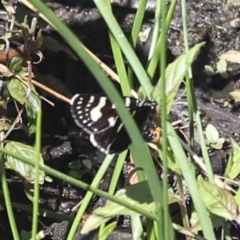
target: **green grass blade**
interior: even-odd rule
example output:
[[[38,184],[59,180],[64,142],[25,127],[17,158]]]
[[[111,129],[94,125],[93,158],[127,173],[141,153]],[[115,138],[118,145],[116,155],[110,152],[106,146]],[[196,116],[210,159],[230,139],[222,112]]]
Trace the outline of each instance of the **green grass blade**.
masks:
[[[115,64],[117,71],[119,77],[121,81],[120,82],[121,87],[123,95],[126,96],[131,96],[131,91],[132,85],[129,80],[123,56],[121,49],[117,42],[111,33],[110,31],[109,36],[110,42],[113,55]],[[111,4],[109,0],[107,2],[109,8],[111,9]]]
[[[167,123],[167,128],[168,138],[169,142],[181,169],[184,179],[185,179],[191,195],[195,208],[198,214],[199,218],[203,231],[204,237],[207,239],[215,240],[216,239],[213,231],[213,226],[208,213],[199,193],[198,187],[195,176],[192,171],[190,167],[190,165],[185,153],[181,145],[177,135],[175,131],[170,123]]]
[[[139,5],[134,19],[133,26],[131,31],[131,35],[129,41],[133,49],[135,49],[137,43],[138,37],[138,35],[140,31],[142,24],[145,13],[146,6],[147,4],[147,0],[140,0],[139,3]],[[131,67],[128,68],[128,74],[129,80],[132,84],[133,80],[133,71]]]
[[[161,117],[162,137],[163,145],[162,149],[163,175],[162,183],[163,187],[162,202],[163,215],[158,216],[163,218],[163,225],[159,224],[158,229],[163,231],[164,239],[169,239],[169,240],[173,239],[173,230],[171,224],[169,213],[168,202],[168,174],[167,151],[168,146],[167,135],[167,127],[166,122],[168,117],[167,113],[167,109],[166,86],[166,78],[165,74],[166,70],[166,52],[167,46],[166,48],[167,36],[167,29],[165,24],[166,6],[166,1],[162,0],[161,2],[157,0],[157,7],[155,7],[159,10],[155,13],[158,18],[160,9],[161,9],[161,16],[162,20],[161,29],[162,43],[160,67],[161,71],[161,80],[159,86],[158,91],[161,97]],[[159,230],[159,239],[161,235],[161,233]]]
[[[157,45],[157,41],[159,37],[161,17],[161,5],[159,1],[156,1],[156,8],[155,12],[154,23],[152,33],[152,39],[150,48],[148,58],[148,60],[151,59],[155,50]]]
[[[112,50],[115,63],[118,75],[121,81],[120,82],[123,95],[124,96],[131,96],[131,85],[129,81],[128,76],[125,65],[121,49],[120,49],[118,44],[111,34],[109,36]]]
[[[215,183],[214,176],[212,168],[212,166],[208,152],[204,137],[204,135],[202,127],[202,123],[200,115],[200,111],[197,111],[196,114],[196,119],[198,135],[199,135],[200,144],[203,156],[203,159],[207,169],[207,174],[210,182],[214,184]]]
[[[36,237],[37,232],[38,228],[38,224],[39,204],[39,181],[38,183],[39,175],[39,167],[41,151],[41,137],[42,129],[41,125],[42,115],[42,111],[40,110],[37,115],[36,129],[36,133],[35,142],[36,147],[35,164],[35,170],[36,170],[34,187],[33,204],[32,223],[32,239],[34,240]]]
[[[2,185],[3,194],[5,202],[7,213],[10,225],[12,235],[14,240],[20,240],[20,238],[16,224],[12,207],[11,202],[8,185],[7,182],[5,169],[4,162],[3,153],[0,153],[0,170]]]
[[[189,67],[188,75],[187,73],[186,76],[186,84],[187,94],[188,106],[189,120],[190,124],[189,128],[190,142],[191,147],[194,147],[194,113],[195,113],[197,109],[196,100],[194,92],[193,82],[192,75],[191,67]],[[187,9],[186,2],[185,0],[181,0],[182,12],[183,31],[184,39],[185,51],[188,52],[189,50],[188,36],[187,19]]]
[[[128,150],[126,150],[119,154],[118,158],[116,162],[116,166],[114,167],[114,171],[112,175],[112,177],[109,188],[108,193],[112,195],[113,195],[116,190],[118,182],[119,182],[120,175],[122,172],[123,167],[125,160],[127,156]],[[101,235],[104,231],[105,224],[102,224],[99,231],[99,236],[101,236]]]
[[[156,70],[157,65],[159,61],[160,57],[161,50],[162,48],[163,35],[161,32],[159,39],[158,39],[156,47],[153,55],[152,58],[149,63],[147,69],[147,73],[148,73],[150,78],[152,79]],[[166,19],[166,29],[168,29],[170,25],[171,20],[173,16],[176,6],[178,2],[178,0],[173,0],[171,3]]]
[[[131,34],[131,43],[133,47],[134,48],[135,48],[137,41],[138,35],[141,28],[144,16],[147,3],[147,0],[140,0],[139,2],[139,6],[136,13],[132,29]]]

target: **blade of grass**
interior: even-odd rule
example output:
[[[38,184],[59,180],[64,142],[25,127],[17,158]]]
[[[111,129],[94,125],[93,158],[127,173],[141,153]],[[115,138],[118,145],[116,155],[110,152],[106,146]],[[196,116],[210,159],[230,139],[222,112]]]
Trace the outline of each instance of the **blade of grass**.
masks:
[[[20,238],[16,224],[12,207],[11,202],[8,185],[7,182],[5,169],[4,162],[3,154],[1,152],[0,154],[0,170],[2,185],[2,189],[5,203],[8,217],[10,225],[12,235],[14,240],[20,240]]]
[[[203,159],[207,169],[207,175],[211,183],[215,184],[214,176],[211,162],[209,156],[205,141],[202,127],[202,123],[200,115],[200,111],[198,110],[197,109],[196,116],[196,123],[199,136],[200,144],[203,156]]]
[[[186,73],[186,83],[187,95],[188,105],[189,123],[190,121],[189,130],[190,140],[190,144],[193,149],[194,145],[194,113],[196,112],[197,108],[196,99],[194,93],[194,89],[193,84],[191,67],[190,66],[188,73],[187,75]],[[184,42],[185,48],[185,52],[188,52],[189,50],[188,36],[187,19],[187,9],[186,2],[185,0],[181,0],[182,17],[183,27]]]
[[[154,23],[152,33],[152,39],[149,51],[148,59],[149,61],[152,57],[157,45],[157,41],[159,37],[160,26],[161,16],[161,3],[160,5],[157,1],[156,7],[154,19]]]
[[[150,61],[147,68],[147,73],[148,73],[150,78],[152,79],[156,70],[156,68],[160,58],[161,49],[163,38],[163,34],[161,33],[156,45],[154,53],[151,60]],[[172,3],[171,4],[166,18],[166,28],[168,31],[170,24],[171,20],[173,16],[176,6],[178,2],[178,0],[174,0],[170,2]]]
[[[131,89],[132,87],[129,81],[127,72],[126,70],[124,61],[123,56],[118,44],[111,34],[109,34],[110,41],[113,54],[114,60],[119,78],[121,79],[120,83],[123,95],[124,96],[131,96]]]
[[[126,159],[128,152],[128,150],[123,151],[120,155],[119,155],[117,160],[116,165],[114,168],[114,172],[113,173],[111,182],[109,188],[108,192],[111,194],[114,194],[115,190],[116,190],[117,184],[119,180],[120,175],[122,171],[124,163]]]
[[[145,11],[147,4],[147,0],[140,0],[139,2],[139,6],[136,13],[134,20],[133,25],[131,32],[131,36],[129,40],[130,43],[133,49],[135,49],[137,42],[139,32],[141,28],[145,12]],[[128,77],[130,82],[133,83],[133,71],[131,67],[129,67],[128,70]],[[133,87],[133,84],[132,85]]]
[[[119,78],[121,79],[120,83],[123,95],[126,96],[131,96],[131,90],[132,86],[129,81],[123,57],[122,52],[117,42],[111,33],[112,32],[109,32],[109,36],[111,47],[113,54],[114,60]],[[111,9],[111,5],[110,0],[108,0],[107,3],[109,8]]]
[[[158,238],[160,239],[163,230],[164,239],[169,239],[169,240],[173,239],[173,230],[171,224],[169,213],[168,202],[168,174],[167,151],[168,146],[167,137],[167,127],[166,123],[167,119],[167,113],[166,90],[166,80],[165,76],[166,68],[166,48],[167,34],[167,30],[165,22],[166,10],[166,1],[162,0],[161,2],[159,1],[156,2],[157,6],[156,8],[159,10],[161,9],[161,34],[162,38],[161,53],[160,57],[161,57],[160,65],[161,75],[161,81],[159,85],[160,86],[159,93],[161,97],[161,117],[162,137],[163,145],[162,150],[163,174],[162,183],[163,187],[162,200],[162,205],[163,215],[159,213],[159,218],[162,217],[163,219],[163,225],[159,224],[158,228],[159,232]],[[155,14],[160,14],[157,10]]]
[[[116,190],[117,185],[119,181],[119,178],[123,168],[123,165],[127,156],[128,150],[124,150],[118,157],[118,158],[116,162],[116,166],[114,168],[114,173],[113,171],[112,177],[109,188],[108,193],[112,195],[113,195]],[[104,231],[105,224],[102,224],[99,230],[99,237],[101,237],[101,235]]]
[[[145,13],[146,6],[147,4],[147,0],[140,0],[139,2],[139,6],[136,13],[134,20],[134,21],[131,33],[131,38],[130,43],[131,43],[133,48],[137,47],[136,46],[138,35],[142,25],[143,20]]]
[[[41,152],[41,136],[42,128],[41,124],[42,116],[42,111],[39,111],[37,114],[36,127],[35,146],[36,151],[35,154],[35,170],[36,170],[34,187],[33,204],[32,223],[32,235],[31,239],[33,240],[36,239],[37,232],[38,228],[38,224],[39,204],[39,181],[38,183],[39,177],[39,164]]]
[[[186,181],[188,187],[194,204],[194,206],[198,214],[199,218],[201,224],[204,237],[207,239],[215,240],[216,239],[213,231],[213,226],[208,213],[205,206],[204,205],[199,192],[197,183],[192,171],[191,170],[188,160],[180,143],[177,135],[171,124],[167,122],[167,126],[168,138],[169,142],[181,169],[182,173],[183,176]]]
[[[156,239],[154,231],[154,222],[152,220],[148,219],[146,219],[146,227],[147,239],[152,240],[156,240]]]

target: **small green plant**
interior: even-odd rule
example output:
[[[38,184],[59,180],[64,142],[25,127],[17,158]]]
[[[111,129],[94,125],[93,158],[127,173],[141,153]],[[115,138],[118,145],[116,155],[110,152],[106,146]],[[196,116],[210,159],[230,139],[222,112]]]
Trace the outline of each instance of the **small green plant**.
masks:
[[[220,74],[222,77],[226,79],[229,76],[227,72],[227,61],[226,61],[222,59],[221,59],[217,62],[216,67],[216,71],[214,71],[213,67],[209,66],[211,65],[206,65],[204,66],[206,74],[209,76],[209,81],[211,81],[211,77],[217,75],[215,74]]]

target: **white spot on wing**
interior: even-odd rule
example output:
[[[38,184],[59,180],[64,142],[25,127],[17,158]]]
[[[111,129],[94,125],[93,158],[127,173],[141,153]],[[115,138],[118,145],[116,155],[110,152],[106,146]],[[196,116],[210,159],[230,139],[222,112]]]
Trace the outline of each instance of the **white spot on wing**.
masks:
[[[95,101],[95,97],[93,96],[91,96],[89,100],[89,103],[93,103]]]
[[[140,106],[138,107],[141,107],[145,105],[146,107],[146,104],[147,106],[146,101],[142,100],[144,101],[139,101],[138,105]]]
[[[98,146],[98,144],[95,139],[94,134],[90,134],[90,135],[89,139],[93,146],[96,147]]]
[[[75,100],[78,98],[79,98],[80,94],[76,94],[71,98],[70,102],[70,105],[74,105]]]
[[[106,98],[104,97],[102,98],[100,98],[99,101],[98,105],[91,110],[90,113],[90,119],[95,122],[99,120],[102,116],[102,114],[101,110],[106,104]]]
[[[106,154],[108,154],[108,149],[105,149],[99,145],[95,139],[94,134],[90,134],[90,135],[89,139],[93,146],[96,147],[102,152]]]
[[[115,125],[116,119],[117,118],[111,117],[108,119],[109,126],[111,126],[111,127]]]
[[[127,97],[125,99],[125,106],[128,107],[130,106],[131,102],[131,98]]]

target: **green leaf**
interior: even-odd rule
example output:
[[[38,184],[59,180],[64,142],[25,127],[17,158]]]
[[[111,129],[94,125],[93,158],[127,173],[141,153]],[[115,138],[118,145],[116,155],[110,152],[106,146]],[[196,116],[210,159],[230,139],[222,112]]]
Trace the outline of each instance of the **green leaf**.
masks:
[[[142,181],[135,184],[131,185],[130,185],[126,187],[126,196],[140,203],[149,203],[153,202],[153,199],[151,195],[149,187],[147,181]]]
[[[17,56],[13,58],[10,63],[10,69],[17,73],[19,73],[22,69],[22,58],[19,56]]]
[[[22,31],[26,31],[28,34],[29,30],[28,21],[28,17],[26,16],[25,15],[24,20],[21,24],[21,27]]]
[[[9,92],[12,97],[13,98],[18,102],[23,105],[26,101],[26,87],[21,81],[16,78],[12,78],[9,82],[8,80],[7,87]]]
[[[222,217],[229,220],[233,220],[236,219],[238,211],[238,207],[232,194],[225,189],[223,189],[214,184],[212,184],[206,181],[200,176],[199,178],[198,176],[198,184],[200,193],[203,201],[209,211],[214,214]]]
[[[36,49],[38,49],[43,45],[43,41],[42,30],[41,29],[39,30],[38,31],[36,39]]]
[[[53,182],[53,179],[49,176],[45,176],[45,181],[49,182],[49,183]]]
[[[191,226],[191,231],[194,233],[199,233],[197,232],[202,230],[202,227],[200,223],[198,215],[196,211],[192,211],[190,220]]]
[[[37,112],[40,110],[41,106],[41,101],[38,95],[37,95],[33,92],[32,91],[29,95],[28,99],[25,106],[26,107],[27,117],[28,115],[28,120],[29,134],[35,133],[36,129],[36,122]]]
[[[6,157],[6,161],[5,163],[8,168],[14,170],[24,178],[30,183],[34,183],[35,177],[36,172],[34,166],[31,166],[22,162],[17,159],[12,157],[12,156],[7,155]],[[34,162],[35,160],[35,149],[31,146],[20,143],[20,142],[11,141],[6,144],[5,148],[9,151],[20,156],[28,159]],[[44,180],[45,174],[44,172],[40,170],[39,173],[39,184],[43,184]],[[43,163],[43,159],[41,155],[40,159],[40,163]]]
[[[234,99],[236,102],[240,102],[240,91],[238,90],[234,91],[229,92],[230,97]]]
[[[113,222],[104,227],[104,229],[99,234],[98,238],[99,240],[108,239],[108,238],[113,231],[116,227],[116,222]]]
[[[150,32],[151,32],[151,27],[148,28],[147,27],[144,31],[140,31],[138,35],[139,41],[142,43],[144,43],[148,40]]]
[[[140,216],[136,214],[137,215],[132,215],[131,218],[132,235],[132,239],[135,240],[141,239],[142,233],[143,235],[143,231],[142,222]]]
[[[231,178],[229,179],[234,179],[239,175],[240,171],[240,148],[238,144],[232,139],[231,138],[232,150],[232,151],[229,157],[227,166],[225,172],[224,176]]]
[[[222,149],[223,147],[224,141],[225,143],[225,138],[219,138],[217,142],[216,143],[212,143],[210,144],[212,148],[217,149]]]
[[[166,79],[166,86],[167,108],[167,113],[169,113],[175,97],[177,93],[181,83],[187,72],[189,68],[192,64],[196,58],[200,50],[200,48],[206,43],[201,43],[196,45],[186,53],[177,58],[173,63],[169,64],[166,70],[165,81]],[[160,105],[160,100],[161,96],[159,96],[159,90],[161,87],[161,79],[160,79],[157,85],[154,89],[152,95],[153,93],[153,97]]]
[[[235,196],[234,197],[236,202],[240,207],[240,188],[239,188]]]
[[[35,91],[35,89],[32,85],[32,89],[30,92],[27,97],[27,86],[24,85],[21,81],[16,78],[14,78],[9,81],[7,85],[10,95],[18,102],[23,105],[25,104],[28,120],[29,134],[31,134],[35,132],[36,128],[36,125],[35,127],[37,113],[41,108],[41,101],[39,97]]]
[[[217,130],[212,124],[208,124],[205,131],[206,132],[206,136],[209,142],[212,143],[217,143],[219,139],[219,134]]]
[[[205,71],[208,76],[213,76],[217,73],[215,73],[213,68],[211,66],[207,65],[205,65],[204,68]]]
[[[136,201],[139,203],[149,203],[153,202],[153,199],[150,192],[149,186],[147,182],[148,181],[142,181],[132,185],[128,185],[126,188],[126,196],[131,199]],[[169,204],[179,202],[177,203],[181,203],[181,200],[179,196],[173,193],[171,188],[168,189],[168,194]]]
[[[126,215],[135,216],[139,215],[139,214],[131,210],[130,210],[123,206],[116,203],[110,201],[106,201],[105,207],[101,207],[97,208],[87,220],[82,229],[81,234],[85,234],[94,229],[98,228],[101,224],[105,223],[113,217],[117,216],[118,215]],[[154,212],[156,208],[154,203],[148,203],[150,204],[144,203],[140,204],[140,203],[126,196],[126,189],[122,189],[117,192],[115,196],[133,205],[135,205],[145,209],[146,210],[150,212]]]
[[[217,71],[220,73],[225,73],[227,70],[227,64],[226,60],[222,59],[218,61],[217,64]]]

